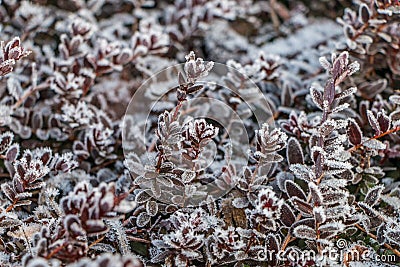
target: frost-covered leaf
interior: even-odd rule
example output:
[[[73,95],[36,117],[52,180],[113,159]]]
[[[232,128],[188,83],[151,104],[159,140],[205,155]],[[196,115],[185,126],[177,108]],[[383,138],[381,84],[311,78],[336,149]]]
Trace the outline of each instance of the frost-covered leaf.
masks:
[[[330,135],[335,128],[337,128],[337,122],[334,120],[327,119],[319,128],[319,131],[321,135],[326,137]]]
[[[324,193],[323,197],[324,201],[324,204],[332,205],[333,204],[342,203],[347,199],[348,195],[348,193],[343,191],[337,190],[334,190]]]
[[[340,100],[352,95],[356,93],[357,92],[357,88],[355,87],[351,87],[341,92],[336,94],[335,97],[335,99]]]
[[[295,237],[303,239],[315,240],[316,236],[316,233],[314,229],[305,225],[299,225],[293,229],[293,233]]]
[[[304,164],[304,157],[302,149],[300,144],[297,139],[292,137],[288,140],[287,149],[286,153],[288,162],[290,164]]]
[[[371,126],[375,131],[376,135],[379,135],[381,133],[381,129],[377,119],[373,113],[369,110],[367,111],[367,115],[369,123]]]
[[[137,216],[136,223],[138,227],[143,227],[148,224],[151,218],[146,212],[143,212],[141,213]]]
[[[289,167],[290,169],[296,177],[297,178],[307,181],[307,182],[314,179],[315,177],[314,173],[308,166],[301,164],[293,164]]]
[[[132,211],[132,210],[136,208],[137,204],[135,201],[130,201],[126,199],[124,199],[115,207],[114,211],[121,213],[128,213]]]
[[[21,224],[21,221],[17,219],[7,218],[0,220],[0,228],[11,228],[17,226]]]
[[[358,124],[354,119],[350,118],[351,119],[348,119],[347,135],[351,144],[356,145],[357,145],[361,144],[362,140],[363,137],[362,132]]]
[[[249,205],[249,201],[248,201],[247,197],[239,197],[241,198],[237,198],[233,199],[232,204],[235,208],[240,208],[238,209],[245,208]]]
[[[323,99],[325,102],[326,100],[329,105],[333,103],[335,95],[335,86],[333,82],[334,81],[330,81],[325,85],[324,90]]]
[[[286,192],[290,198],[295,196],[303,200],[306,200],[306,195],[299,185],[298,185],[294,182],[290,180],[287,180],[285,183],[285,188]]]
[[[109,244],[102,243],[98,243],[93,245],[90,247],[90,249],[102,252],[108,252],[115,253],[116,251],[116,249],[112,246]]]
[[[396,110],[391,113],[390,113],[389,117],[391,122],[394,128],[395,127],[399,127],[400,125],[400,110]]]
[[[356,40],[358,43],[363,44],[372,44],[373,42],[373,38],[369,37],[371,36],[365,35],[359,35]]]
[[[276,177],[277,183],[278,186],[280,190],[286,192],[285,185],[286,180],[290,180],[292,181],[294,180],[294,176],[289,172],[279,172]]]
[[[364,3],[362,3],[359,7],[359,18],[361,23],[368,23],[369,20],[371,15],[371,12],[368,6]]]
[[[13,133],[9,132],[5,132],[5,133],[0,134],[0,154],[4,153],[10,146],[12,142],[14,137]]]
[[[346,24],[343,29],[344,31],[344,33],[348,41],[348,45],[352,50],[353,48],[353,43],[354,45],[355,47],[356,45],[356,43],[354,42],[349,42],[355,35],[355,31],[354,27],[350,26],[352,25]]]
[[[352,164],[348,162],[344,162],[335,160],[327,160],[329,159],[325,160],[325,165],[332,168],[339,169],[350,169],[354,166]]]
[[[134,154],[135,153],[130,153],[127,157],[125,161],[124,160],[124,165],[132,172],[138,175],[144,175],[145,173],[145,168],[142,163],[138,155]]]
[[[395,104],[400,105],[400,95],[391,95],[389,98],[389,100]]]
[[[155,216],[157,214],[158,210],[158,205],[156,201],[150,201],[146,202],[146,209],[147,213],[151,216]]]
[[[400,230],[387,230],[385,234],[386,239],[393,244],[398,245],[396,246],[400,245]]]
[[[200,78],[207,76],[209,72],[213,68],[214,64],[214,62],[210,62],[204,63],[203,59],[201,58],[196,58],[195,54],[192,50],[188,55],[185,56],[187,62],[185,64],[184,69],[186,73],[188,80],[188,81],[193,82]]]
[[[16,193],[11,186],[7,183],[3,183],[2,185],[1,183],[1,187],[2,191],[10,201],[14,201],[15,197],[16,197]]]
[[[332,232],[340,232],[344,230],[345,225],[343,223],[335,221],[327,223],[320,225],[318,229],[321,231]]]
[[[332,114],[341,112],[342,111],[349,108],[350,106],[350,104],[348,103],[344,103],[338,106],[333,109],[332,110],[331,112]]]
[[[314,217],[317,223],[324,223],[326,220],[326,215],[325,208],[322,206],[318,206],[320,207],[314,207],[313,210]]]
[[[293,229],[297,227],[297,226],[304,225],[309,227],[313,229],[315,229],[316,225],[316,222],[314,218],[304,218],[299,220],[294,223],[293,224],[290,230],[291,232],[292,233],[293,233]]]
[[[283,203],[280,210],[280,217],[279,217],[281,221],[285,226],[289,227],[294,223],[296,218],[295,217],[294,212],[293,212],[291,207],[285,203]]]
[[[315,88],[313,87],[311,87],[310,90],[310,94],[313,101],[317,106],[319,108],[322,110],[323,108],[323,94]]]
[[[16,194],[16,198],[20,200],[26,198],[28,198],[32,196],[32,193],[28,192],[24,192]],[[39,188],[41,187],[40,185]]]
[[[386,145],[380,141],[376,139],[370,139],[364,142],[363,141],[363,146],[364,146],[371,149],[380,150],[386,149]]]
[[[366,214],[371,217],[381,216],[380,215],[380,213],[369,205],[369,204],[363,202],[359,202],[358,205],[359,207],[363,209]]]
[[[384,189],[384,185],[377,185],[368,190],[368,192],[366,196],[365,197],[365,203],[372,207],[375,205],[376,205],[380,198],[381,194]]]
[[[326,57],[320,57],[319,60],[319,62],[324,69],[330,71],[331,67],[332,67],[330,63],[329,62]]]
[[[13,206],[16,207],[23,206],[27,206],[31,205],[32,201],[30,200],[20,200]]]
[[[268,234],[266,238],[266,243],[265,241],[266,247],[266,249],[269,251],[279,251],[280,246],[279,243],[279,242],[276,236],[272,234]],[[276,264],[276,258],[272,258],[274,259],[270,259],[273,266]]]
[[[196,178],[196,173],[192,171],[185,171],[181,176],[183,184],[184,183],[189,183],[194,179]]]
[[[312,206],[310,204],[303,200],[298,198],[298,197],[295,196],[290,199],[290,200],[293,204],[293,205],[297,210],[306,214],[312,214]]]
[[[380,111],[382,112],[378,112],[377,116],[377,120],[379,124],[381,131],[384,132],[388,131],[390,127],[391,122],[391,118],[390,117],[386,115],[384,111]]]
[[[311,182],[308,184],[312,199],[314,203],[314,205],[319,206],[323,204],[323,199],[322,194],[318,187],[315,183]]]
[[[14,162],[17,158],[19,155],[19,153],[20,149],[19,144],[12,144],[8,149],[6,153],[6,160],[9,162]]]

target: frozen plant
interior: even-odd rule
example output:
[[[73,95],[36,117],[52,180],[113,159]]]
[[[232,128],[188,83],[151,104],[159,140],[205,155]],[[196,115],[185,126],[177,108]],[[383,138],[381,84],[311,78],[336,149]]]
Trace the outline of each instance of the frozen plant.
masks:
[[[86,1],[56,0],[0,1],[0,265],[37,267],[144,266],[394,266],[400,259],[400,3],[394,0],[289,1],[221,0],[120,0]],[[151,103],[135,103],[138,114],[129,114],[130,100],[151,81],[144,95]],[[299,258],[290,256],[308,252],[311,257]],[[339,257],[326,257],[328,252],[341,252]],[[140,112],[148,104],[149,111],[144,117]]]

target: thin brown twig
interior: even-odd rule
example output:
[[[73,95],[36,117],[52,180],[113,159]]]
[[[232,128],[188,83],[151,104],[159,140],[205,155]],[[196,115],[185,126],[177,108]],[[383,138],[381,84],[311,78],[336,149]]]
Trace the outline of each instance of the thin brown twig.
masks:
[[[378,135],[376,135],[361,143],[352,147],[353,148],[348,149],[348,152],[352,152],[355,151],[363,146],[366,142],[376,139],[378,139],[387,135],[394,133],[398,131],[400,131],[400,126],[398,126],[394,128]]]
[[[288,244],[294,240],[289,232],[288,233],[283,242],[281,247],[281,251],[285,251],[286,248]],[[295,221],[297,222],[298,221],[301,219],[301,214],[297,216]]]
[[[377,240],[377,236],[373,235],[375,234],[369,233],[363,228],[363,227],[358,224],[354,225],[360,230],[365,233],[369,236],[375,240]],[[384,243],[384,246],[388,249],[392,251],[393,253],[399,257],[400,257],[400,251],[399,251],[388,244],[386,243]]]
[[[103,163],[91,169],[90,172],[94,172],[99,170],[105,167],[118,161],[119,159],[117,158],[115,159],[113,159],[109,161]]]
[[[89,249],[90,248],[95,245],[102,241],[105,237],[105,235],[99,238],[89,245]]]
[[[52,251],[49,253],[50,254],[46,256],[46,259],[51,259],[53,255],[57,254],[60,251],[67,245],[67,242],[64,242],[62,245],[56,248]]]
[[[271,7],[270,11],[271,19],[273,23],[274,28],[277,33],[279,33],[280,22],[277,14],[275,8],[276,10],[276,0],[270,0],[270,7]]]
[[[150,244],[151,242],[151,241],[144,239],[136,237],[130,236],[128,235],[127,237],[129,240],[138,242]]]
[[[50,79],[47,79],[46,81],[39,85],[33,88],[27,90],[23,95],[12,107],[12,109],[16,109],[21,106],[26,99],[34,93],[41,90],[48,88],[50,85]]]
[[[15,200],[14,200],[12,204],[7,207],[5,211],[8,212],[9,212],[14,208],[18,201],[17,199]]]

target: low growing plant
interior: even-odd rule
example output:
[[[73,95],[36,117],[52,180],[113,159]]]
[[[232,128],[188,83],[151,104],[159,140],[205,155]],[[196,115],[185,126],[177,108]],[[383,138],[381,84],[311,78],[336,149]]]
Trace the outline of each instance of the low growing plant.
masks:
[[[58,1],[0,1],[0,266],[50,266],[122,266],[126,267],[151,266],[395,266],[400,258],[400,3],[393,0],[311,1],[202,0],[150,1],[146,0]]]

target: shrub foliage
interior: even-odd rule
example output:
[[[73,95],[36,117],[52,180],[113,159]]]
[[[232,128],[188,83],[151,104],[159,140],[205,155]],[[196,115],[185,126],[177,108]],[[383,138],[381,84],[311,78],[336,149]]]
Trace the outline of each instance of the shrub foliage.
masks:
[[[148,0],[28,1],[0,0],[0,252],[0,266],[126,266],[381,266],[385,255],[387,267],[400,259],[400,18],[400,3],[394,0],[311,1],[198,0],[152,1]],[[150,136],[146,140],[150,159],[131,153],[124,157],[122,143],[124,115],[130,99],[146,79],[176,63],[184,63],[183,71],[172,77],[180,85],[166,93],[167,84],[161,82],[148,93],[162,98],[147,119]],[[248,135],[250,150],[240,152],[248,155],[248,163],[241,171],[226,159],[232,149],[245,150],[239,146],[229,146],[225,129],[202,118],[184,121],[185,103],[199,96],[211,99],[218,98],[240,115]],[[275,124],[265,120],[260,127],[250,111],[244,107],[245,100],[225,88],[243,88],[246,77],[255,83],[265,97]],[[218,199],[211,196],[197,206],[186,205],[206,194],[202,186],[215,181],[216,188],[232,190]],[[238,70],[215,78],[216,84],[199,82],[215,69],[214,61]],[[198,166],[210,156],[210,143],[215,144],[215,165],[204,171]],[[292,254],[302,255],[306,250],[322,257],[288,257]],[[325,252],[339,249],[337,257],[328,257]],[[357,257],[355,253],[369,252],[366,258]],[[129,132],[134,135],[137,125],[130,125]],[[241,94],[251,96],[253,92],[242,89]],[[161,195],[169,199],[171,203],[159,201]],[[182,163],[191,168],[179,168]]]

